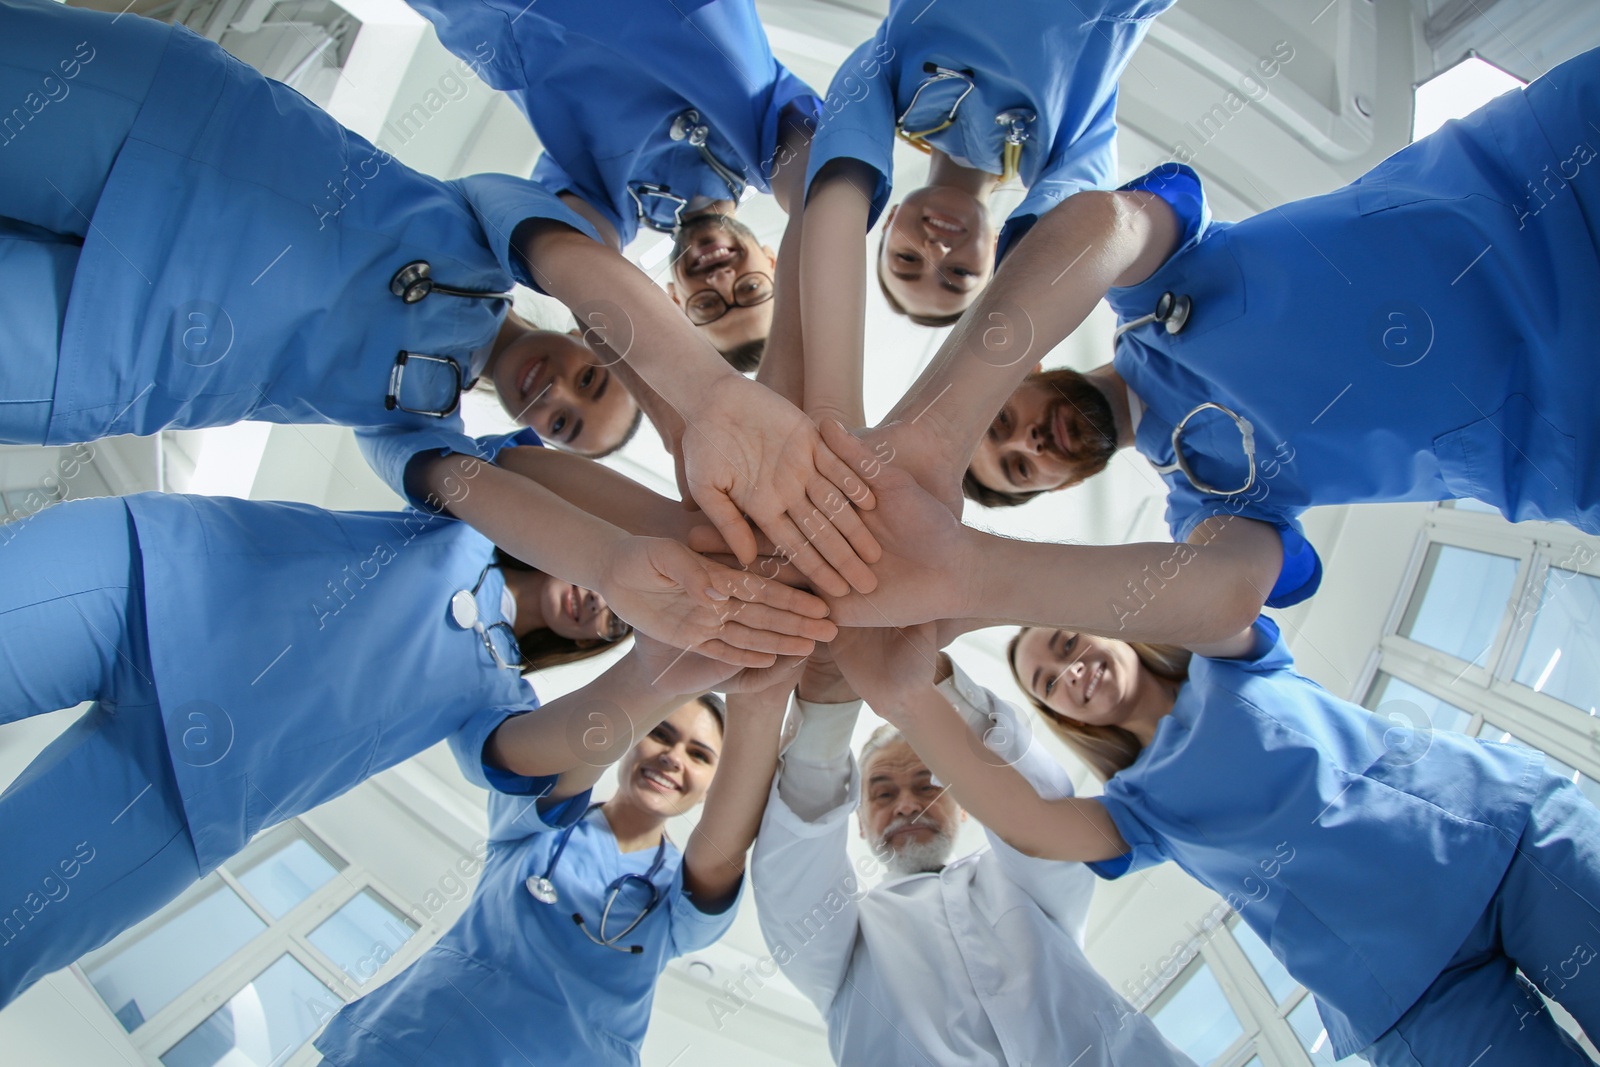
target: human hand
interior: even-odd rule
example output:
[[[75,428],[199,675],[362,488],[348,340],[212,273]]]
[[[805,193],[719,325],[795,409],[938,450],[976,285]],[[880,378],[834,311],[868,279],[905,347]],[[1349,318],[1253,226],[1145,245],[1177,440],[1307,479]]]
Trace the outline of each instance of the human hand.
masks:
[[[707,560],[675,541],[631,536],[621,541],[606,563],[599,589],[616,614],[646,636],[740,667],[769,667],[777,656],[806,656],[817,642],[831,639],[837,628],[825,618],[827,606],[809,593]]]
[[[912,420],[893,422],[858,431],[853,435],[871,452],[873,460],[880,466],[892,464],[909,474],[919,485],[942,503],[958,520],[963,512],[964,500],[961,487],[964,468],[948,457],[946,444],[939,440],[934,423]],[[818,426],[824,428],[825,443],[827,420],[818,418]],[[842,426],[848,425],[843,419],[838,419]]]
[[[808,702],[820,704],[841,704],[857,699],[857,695],[846,681],[830,646],[826,644],[818,644],[811,656],[806,659],[804,671],[800,676],[797,695]]]
[[[908,697],[932,686],[938,669],[938,653],[934,624],[927,623],[909,627],[845,628],[829,646],[847,685],[879,714],[891,720]]]
[[[803,656],[778,656],[767,666],[739,667],[720,659],[681,649],[641,633],[636,638],[631,655],[638,682],[660,694],[692,696],[714,690],[725,693],[760,692],[785,686],[784,697],[792,690],[805,661]]]
[[[683,444],[683,466],[690,493],[739,559],[747,564],[756,557],[756,542],[745,515],[819,588],[842,597],[852,589],[870,593],[878,584],[869,565],[877,561],[882,550],[855,510],[875,507],[874,493],[824,443],[816,427],[798,409],[764,387],[737,376],[718,380],[687,419]]]

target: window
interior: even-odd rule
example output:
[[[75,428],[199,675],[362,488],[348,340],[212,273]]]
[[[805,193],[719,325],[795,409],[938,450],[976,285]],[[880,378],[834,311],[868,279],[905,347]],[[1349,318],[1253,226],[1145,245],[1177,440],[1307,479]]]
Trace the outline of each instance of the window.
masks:
[[[1473,719],[1471,714],[1424,690],[1392,675],[1380,672],[1369,689],[1364,706],[1380,715],[1389,710],[1399,713],[1405,709],[1387,709],[1386,706],[1396,702],[1402,702],[1420,708],[1433,729],[1465,732]]]
[[[1518,560],[1446,544],[1430,545],[1414,593],[1397,631],[1407,638],[1479,666],[1485,666],[1518,573]]]
[[[268,831],[169,906],[78,963],[80,969],[147,1059],[172,1067],[275,1067],[316,1058],[302,1048],[317,1029],[375,978],[393,973],[396,957],[421,949],[412,939],[419,929],[366,875],[294,820]]]
[[[1255,972],[1275,1002],[1282,1004],[1299,986],[1273,954],[1270,949],[1244,921],[1235,921],[1230,929],[1234,939],[1246,956]]]
[[[1149,1013],[1156,1026],[1168,1040],[1200,1064],[1210,1064],[1243,1035],[1243,1029],[1209,966],[1201,959],[1189,967],[1160,997]]]
[[[1595,636],[1600,629],[1600,578],[1552,566],[1547,572],[1532,627],[1513,679],[1537,693],[1544,693],[1595,716],[1600,700],[1600,643]]]
[[[1307,994],[1287,1016],[1287,1021],[1313,1064],[1319,1067],[1331,1067],[1336,1064],[1345,1065],[1366,1065],[1370,1062],[1359,1054],[1336,1060],[1332,1051],[1327,1032],[1316,1009],[1314,999]]]
[[[1510,88],[1527,84],[1522,80],[1475,55],[1470,56],[1416,87],[1412,140],[1423,137],[1437,129],[1450,119],[1464,117]]]

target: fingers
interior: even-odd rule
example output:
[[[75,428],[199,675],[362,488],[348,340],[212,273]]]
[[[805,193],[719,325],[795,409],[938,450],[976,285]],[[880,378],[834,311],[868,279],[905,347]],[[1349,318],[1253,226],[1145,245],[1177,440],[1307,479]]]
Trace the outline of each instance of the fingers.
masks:
[[[814,620],[824,619],[828,613],[826,602],[808,592],[791,587],[787,584],[712,561],[706,561],[707,575],[713,586],[726,595],[745,602],[764,604],[778,610],[804,616]]]
[[[814,642],[830,642],[837,634],[838,627],[830,620],[808,618],[760,603],[735,603],[732,610],[721,613],[723,626],[736,622],[754,629],[766,630],[775,634],[795,636]],[[807,649],[805,653],[792,654],[809,654],[811,650]]]
[[[706,493],[705,499],[698,501],[702,509],[728,547],[741,562],[748,564],[755,559],[757,546],[755,536],[740,510],[725,493],[713,490]]]
[[[836,570],[853,589],[862,592],[870,592],[876,588],[878,583],[869,566],[850,541],[819,507],[814,507],[808,512],[794,516],[811,544],[826,562]],[[854,512],[846,504],[842,512],[849,515],[873,552],[873,559],[881,558],[881,548],[861,524]],[[838,501],[837,494],[828,489],[827,495]]]
[[[845,596],[851,589],[850,583],[831,566],[787,514],[780,514],[774,518],[758,522],[764,533],[772,539],[779,549],[818,589],[835,596]],[[741,556],[741,562],[748,562],[755,557],[753,552],[749,560]]]
[[[807,638],[789,635],[731,620],[723,623],[716,632],[718,637],[711,639],[744,650],[786,656],[807,656],[815,649],[815,641]]]
[[[874,454],[836,419],[827,419],[820,428],[827,450],[817,453],[816,470],[837,488],[854,506],[870,509],[876,506],[876,498],[861,474],[874,469],[870,464],[877,462]]]
[[[696,646],[692,651],[709,658],[743,668],[765,668],[773,665],[778,659],[773,655],[743,648],[715,638],[703,642]]]
[[[707,525],[699,525],[691,527],[685,542],[688,547],[703,554],[732,554],[726,540],[715,527]],[[776,546],[768,539],[752,528],[752,534],[756,539],[758,554],[762,556],[773,556],[777,554]]]

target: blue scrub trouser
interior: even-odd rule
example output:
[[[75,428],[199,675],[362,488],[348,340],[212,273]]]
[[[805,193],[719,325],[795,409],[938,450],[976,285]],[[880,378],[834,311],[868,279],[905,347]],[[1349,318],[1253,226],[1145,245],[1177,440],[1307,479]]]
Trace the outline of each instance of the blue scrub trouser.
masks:
[[[1594,1063],[1556,1023],[1527,979],[1570,1012],[1591,1040],[1600,1039],[1600,813],[1569,780],[1546,774],[1515,855],[1493,900],[1450,964],[1416,1004],[1363,1054],[1378,1067],[1557,1067]]]
[[[98,702],[53,743],[0,796],[0,1007],[10,1002],[38,979],[75,961],[173,900],[200,875],[174,774],[150,665],[136,534],[126,506],[118,497],[60,504],[0,530],[0,723],[93,700]]]
[[[108,177],[150,87],[172,28],[148,19],[72,9],[46,0],[0,0],[0,110],[0,140],[0,322],[5,323],[7,344],[0,351],[0,442],[42,443],[50,414],[60,335],[80,249]]]

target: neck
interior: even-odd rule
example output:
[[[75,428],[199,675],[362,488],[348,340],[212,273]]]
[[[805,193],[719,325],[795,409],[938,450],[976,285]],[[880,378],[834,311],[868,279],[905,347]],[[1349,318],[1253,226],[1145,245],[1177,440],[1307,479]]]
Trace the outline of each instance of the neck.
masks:
[[[502,352],[515,342],[533,331],[514,314],[508,311],[503,319],[492,346],[489,358],[482,372],[483,377],[491,379],[498,359]]]
[[[1135,441],[1135,432],[1129,400],[1130,391],[1126,383],[1114,369],[1112,364],[1108,363],[1085,373],[1084,377],[1106,397],[1111,407],[1115,424],[1117,446],[1121,448],[1132,446]]]
[[[1145,689],[1131,713],[1122,725],[1140,741],[1143,746],[1152,744],[1159,722],[1172,711],[1180,685],[1147,673],[1150,684]]]
[[[621,852],[626,853],[657,847],[661,843],[664,833],[664,820],[659,816],[626,802],[618,792],[603,804],[601,808]]]
[[[955,188],[970,194],[981,202],[987,203],[992,192],[999,184],[1000,176],[982,170],[957,163],[939,149],[932,151],[927,184]]]
[[[543,613],[543,600],[540,595],[550,579],[541,572],[524,570],[511,567],[502,567],[501,571],[507,588],[511,593],[516,606],[516,618],[515,629],[518,637],[549,627]]]

